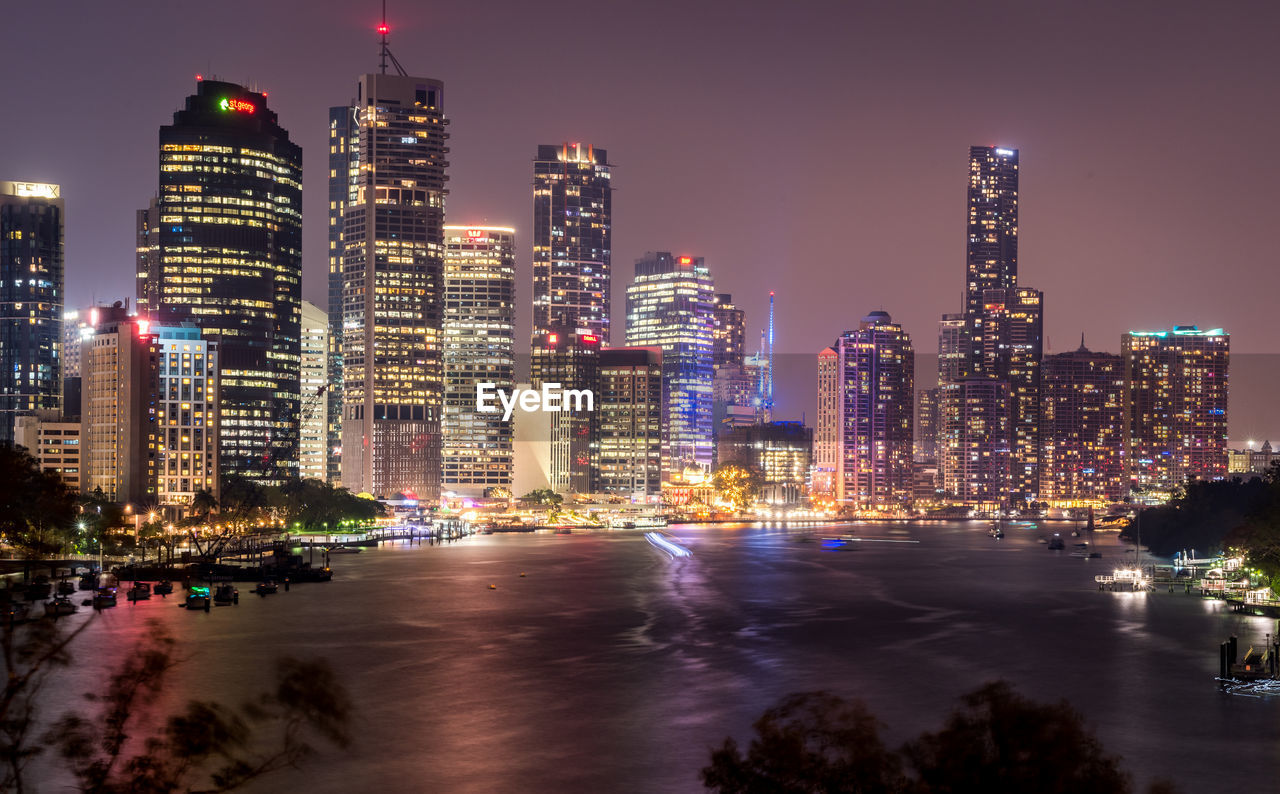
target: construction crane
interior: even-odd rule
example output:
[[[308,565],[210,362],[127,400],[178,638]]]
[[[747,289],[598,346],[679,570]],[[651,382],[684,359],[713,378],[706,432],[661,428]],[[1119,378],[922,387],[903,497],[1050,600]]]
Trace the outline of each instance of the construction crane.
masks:
[[[318,387],[302,404],[299,411],[299,419],[298,423],[299,435],[302,427],[311,420],[319,407],[328,387],[327,383]],[[266,451],[256,462],[244,468],[243,473],[250,476],[257,474],[265,475],[269,473],[276,449],[281,442],[269,438]]]

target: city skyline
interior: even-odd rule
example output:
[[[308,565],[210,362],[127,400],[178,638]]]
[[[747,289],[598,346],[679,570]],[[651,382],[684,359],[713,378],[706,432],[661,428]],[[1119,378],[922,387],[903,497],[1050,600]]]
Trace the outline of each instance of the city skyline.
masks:
[[[1229,104],[1267,93],[1275,78],[1252,66],[1256,53],[1238,33],[1233,10],[1207,20],[1180,7],[1168,9],[1163,35],[1146,37],[1146,51],[1130,51],[1131,36],[1145,20],[1135,12],[1114,9],[1077,81],[1055,76],[1053,54],[1095,29],[1082,19],[1067,19],[1053,32],[1017,8],[983,19],[1007,35],[1025,58],[1004,105],[960,106],[946,94],[960,80],[991,75],[999,58],[975,55],[968,76],[939,73],[937,93],[913,89],[921,109],[907,113],[893,100],[894,76],[865,76],[841,95],[866,99],[836,118],[827,130],[799,110],[801,95],[785,101],[791,123],[822,149],[827,135],[855,123],[862,125],[846,166],[803,152],[786,172],[761,175],[757,192],[739,175],[670,197],[662,179],[695,165],[723,176],[743,150],[728,135],[741,113],[700,110],[698,102],[765,78],[768,91],[793,88],[806,98],[856,70],[811,69],[814,86],[785,86],[766,72],[773,59],[752,68],[735,45],[708,48],[740,69],[679,82],[676,66],[662,67],[656,77],[671,87],[671,110],[697,122],[692,136],[653,136],[653,124],[622,125],[608,109],[650,97],[651,83],[619,82],[616,96],[559,91],[542,107],[524,94],[527,77],[496,78],[495,47],[529,47],[516,32],[545,25],[532,12],[503,4],[486,16],[501,44],[487,43],[457,5],[422,8],[393,5],[389,11],[393,43],[415,70],[455,81],[452,212],[471,221],[510,223],[520,232],[530,221],[526,192],[529,149],[540,140],[595,140],[615,153],[619,203],[614,255],[625,264],[659,241],[739,265],[717,283],[748,311],[748,338],[762,323],[766,291],[778,288],[782,308],[800,297],[770,273],[779,260],[812,277],[836,261],[870,277],[889,249],[930,282],[916,300],[917,283],[876,282],[859,304],[884,304],[917,336],[964,288],[953,267],[965,231],[958,214],[964,165],[956,152],[976,142],[1018,147],[1031,182],[1024,190],[1021,266],[1058,307],[1091,307],[1047,319],[1046,335],[1055,353],[1071,350],[1081,330],[1113,351],[1123,331],[1187,321],[1228,325],[1244,353],[1278,351],[1263,321],[1269,289],[1224,291],[1206,296],[1167,291],[1145,306],[1126,300],[1142,280],[1165,271],[1190,277],[1207,261],[1242,269],[1272,288],[1280,277],[1266,270],[1265,227],[1201,200],[1184,183],[1255,198],[1259,218],[1272,200],[1262,191],[1280,169],[1274,158],[1250,158],[1248,171],[1184,161],[1180,152],[1210,146],[1266,152],[1261,135],[1270,126],[1251,114],[1216,113],[1214,125],[1173,130],[1159,120],[1181,112],[1179,90],[1199,95],[1220,82],[1233,88],[1212,101]],[[47,77],[5,85],[1,95],[9,106],[23,106],[106,47],[153,39],[165,69],[150,66],[90,96],[90,114],[118,116],[103,134],[113,162],[83,160],[68,137],[76,125],[22,120],[0,133],[5,150],[29,152],[11,178],[62,184],[75,225],[68,232],[69,305],[129,296],[130,218],[93,183],[110,186],[111,195],[147,196],[144,141],[172,109],[196,72],[255,77],[310,157],[306,164],[305,297],[323,306],[323,122],[335,88],[377,65],[374,8],[319,4],[296,35],[279,36],[293,18],[289,9],[253,9],[260,24],[245,30],[235,4],[174,44],[158,18],[108,24],[94,12],[57,28],[85,55],[52,66]],[[855,30],[851,11],[826,8],[831,32],[812,24],[822,5],[796,11],[750,10],[731,24],[744,41],[759,41],[772,28],[821,38],[843,30],[869,36],[864,55],[840,55],[852,66],[880,54],[906,34],[907,21],[891,10],[870,10]],[[835,297],[815,296],[818,311],[779,313],[783,352],[801,352],[845,329],[832,316]],[[1176,68],[1204,76],[1183,87],[1155,86],[1140,110],[1117,105],[1146,73],[1145,59],[1170,67],[1175,54],[1186,62]],[[840,216],[897,240],[873,240],[852,264],[837,242],[806,231]],[[53,25],[52,9],[16,9],[4,40],[9,65],[33,60],[34,48],[20,33]],[[286,58],[231,54],[225,43],[232,32],[240,44],[256,42],[289,52],[313,40],[334,58],[303,71]],[[639,19],[632,30],[619,31],[619,63],[640,57],[636,43],[652,23]],[[708,9],[685,9],[679,39],[703,35],[712,23]],[[927,70],[960,62],[959,34],[920,66]],[[1072,242],[1084,228],[1109,242],[1081,262]],[[939,8],[922,26],[968,28],[959,11]],[[609,66],[587,79],[592,90],[624,75],[625,66]],[[795,52],[797,35],[787,37],[778,54],[810,65],[818,55]],[[1184,237],[1191,219],[1234,235]],[[1081,201],[1106,189],[1123,212]],[[493,123],[510,108],[524,115],[528,126]],[[518,283],[529,284],[530,252],[519,252]],[[831,192],[854,172],[866,190]],[[1194,30],[1204,43],[1190,52],[1176,45]],[[1109,81],[1090,80],[1131,64],[1136,68]],[[527,340],[529,317],[521,311],[517,339]],[[902,187],[890,187],[895,169],[906,166]],[[1099,106],[1117,110],[1103,118],[1083,111]],[[884,42],[873,41],[863,28],[885,30]],[[1097,286],[1117,269],[1115,290]],[[91,267],[105,278],[85,283]],[[918,205],[902,214],[906,195]],[[430,57],[415,54],[432,40]]]

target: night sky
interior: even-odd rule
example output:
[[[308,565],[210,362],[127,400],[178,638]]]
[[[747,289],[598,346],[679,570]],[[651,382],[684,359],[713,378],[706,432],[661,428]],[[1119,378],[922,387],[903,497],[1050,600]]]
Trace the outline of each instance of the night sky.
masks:
[[[1280,287],[1275,230],[1280,213],[1279,95],[1275,40],[1280,4],[1266,2],[1127,4],[1108,2],[579,2],[391,0],[392,49],[411,74],[443,79],[452,140],[448,222],[513,224],[520,234],[520,328],[528,329],[532,157],[538,144],[582,140],[608,149],[614,168],[614,315],[620,318],[634,258],[651,248],[704,256],[718,285],[748,310],[748,341],[757,339],[771,288],[778,293],[778,351],[810,356],[872,309],[885,308],[912,333],[920,353],[933,353],[939,314],[960,309],[964,270],[964,196],[968,145],[999,144],[1021,149],[1020,283],[1046,291],[1047,351],[1072,350],[1083,331],[1091,348],[1118,351],[1121,331],[1193,323],[1229,330],[1234,353],[1280,353],[1275,320]],[[194,88],[195,73],[257,85],[304,152],[305,297],[325,306],[326,112],[351,99],[357,74],[377,69],[377,2],[235,2],[7,3],[0,13],[0,178],[60,183],[67,206],[68,306],[133,296],[134,214],[157,190],[157,130]],[[1271,396],[1233,388],[1232,439],[1280,434],[1280,419],[1264,416]]]

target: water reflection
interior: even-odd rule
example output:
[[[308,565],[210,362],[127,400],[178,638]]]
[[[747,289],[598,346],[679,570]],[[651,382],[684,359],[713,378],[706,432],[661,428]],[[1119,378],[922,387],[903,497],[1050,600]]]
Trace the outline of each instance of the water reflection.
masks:
[[[359,745],[352,754],[331,756],[276,786],[330,793],[360,788],[395,790],[694,790],[709,747],[731,733],[743,737],[758,714],[788,691],[822,688],[866,699],[896,739],[937,725],[958,694],[1001,676],[1034,698],[1069,698],[1098,728],[1105,742],[1146,780],[1177,759],[1184,790],[1213,790],[1265,780],[1279,771],[1280,703],[1225,698],[1213,687],[1218,643],[1234,631],[1243,645],[1258,644],[1275,623],[1239,615],[1185,594],[1098,592],[1092,578],[1123,554],[1102,540],[1105,566],[1045,550],[1036,531],[1012,530],[995,542],[977,522],[813,528],[715,526],[671,528],[669,535],[693,556],[672,559],[635,532],[482,536],[435,548],[398,545],[338,560],[335,581],[192,615],[159,598],[107,612],[81,637],[76,667],[63,676],[56,696],[68,706],[118,663],[154,616],[175,634],[188,657],[165,696],[170,705],[195,694],[238,702],[269,674],[269,660],[282,653],[328,656],[360,703]],[[823,552],[821,537],[850,534],[920,543],[856,543],[851,551]]]

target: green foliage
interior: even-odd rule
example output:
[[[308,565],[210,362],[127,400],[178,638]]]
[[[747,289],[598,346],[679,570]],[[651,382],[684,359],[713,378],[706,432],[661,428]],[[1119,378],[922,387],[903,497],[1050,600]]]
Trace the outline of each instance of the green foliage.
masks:
[[[520,497],[520,501],[528,504],[557,506],[563,503],[563,496],[550,489],[536,489]]]
[[[1192,481],[1187,483],[1182,494],[1164,506],[1142,509],[1140,519],[1127,526],[1120,537],[1132,543],[1140,532],[1141,543],[1158,555],[1169,555],[1185,549],[1208,553],[1221,548],[1227,532],[1243,523],[1245,518],[1265,507],[1272,485],[1257,479],[1247,481],[1235,480],[1214,482]]]
[[[24,448],[0,444],[0,537],[25,556],[37,556],[53,554],[67,547],[75,538],[76,497],[56,473],[43,471],[36,460]]]
[[[1224,546],[1245,552],[1251,567],[1257,568],[1270,579],[1273,592],[1280,592],[1280,544],[1280,473],[1280,469],[1273,467],[1266,479],[1261,492],[1243,520],[1233,526],[1224,539]]]
[[[385,510],[382,504],[374,500],[353,495],[346,488],[335,488],[329,483],[315,479],[293,480],[277,489],[271,489],[267,499],[287,528],[293,528],[297,526],[308,531],[318,531],[335,528],[344,521],[368,522],[384,514]]]
[[[1064,701],[1046,705],[1018,696],[1006,682],[994,682],[962,697],[961,704],[938,733],[926,732],[897,751],[888,750],[879,735],[881,726],[861,701],[846,701],[825,691],[790,694],[754,723],[756,735],[744,755],[731,737],[711,754],[711,763],[700,772],[705,787],[727,794],[785,794],[807,792],[878,794],[961,794],[965,792],[1072,794],[1098,792],[1125,794],[1134,789],[1117,756],[1107,755],[1079,714]],[[1159,781],[1149,791],[1170,794],[1173,786]]]
[[[738,511],[744,510],[752,505],[763,484],[763,476],[756,468],[736,462],[728,462],[719,466],[712,475],[712,483],[721,499],[728,502]]]

